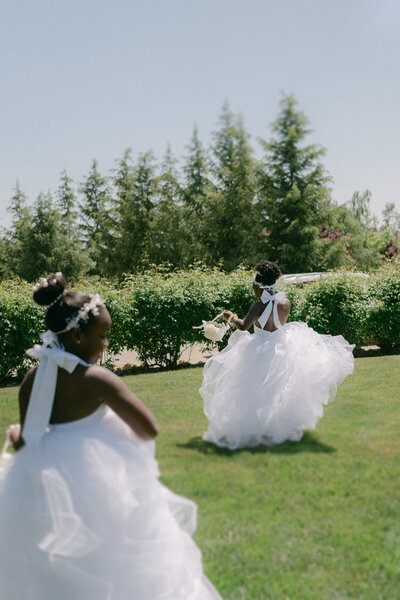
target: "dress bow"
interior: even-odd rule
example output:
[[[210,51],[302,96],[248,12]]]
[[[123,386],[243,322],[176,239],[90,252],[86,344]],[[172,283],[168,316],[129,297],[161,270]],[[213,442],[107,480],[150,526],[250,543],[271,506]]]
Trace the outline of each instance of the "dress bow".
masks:
[[[279,292],[275,294],[271,294],[266,290],[264,290],[261,296],[261,302],[266,305],[266,307],[258,319],[259,324],[260,322],[261,329],[264,329],[266,323],[272,311],[273,311],[273,320],[274,324],[277,328],[281,328],[282,326],[279,320],[278,312],[277,307],[278,302],[283,304],[286,298],[284,292]]]
[[[277,302],[284,303],[286,297],[284,293],[285,292],[279,292],[275,294],[271,294],[266,290],[264,290],[261,296],[261,301],[265,304],[272,300]]]

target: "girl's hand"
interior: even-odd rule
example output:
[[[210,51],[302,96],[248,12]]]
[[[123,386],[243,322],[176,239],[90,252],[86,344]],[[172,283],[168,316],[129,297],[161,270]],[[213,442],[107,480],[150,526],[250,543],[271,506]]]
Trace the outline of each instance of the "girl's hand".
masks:
[[[17,450],[21,448],[24,444],[24,442],[21,436],[21,428],[19,424],[12,424],[8,429],[7,434],[9,438],[10,442],[15,450]]]
[[[223,314],[223,318],[227,320],[227,321],[232,319],[233,318],[237,316],[231,311],[229,310],[224,310]]]

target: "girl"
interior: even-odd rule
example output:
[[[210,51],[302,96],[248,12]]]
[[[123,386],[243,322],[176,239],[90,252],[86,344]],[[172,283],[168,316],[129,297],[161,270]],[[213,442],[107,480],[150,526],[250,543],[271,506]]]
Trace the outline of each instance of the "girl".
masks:
[[[263,445],[269,446],[289,440],[300,441],[304,428],[313,429],[323,414],[323,405],[334,398],[337,385],[353,372],[354,362],[351,345],[341,336],[320,335],[301,322],[286,323],[290,309],[290,303],[283,293],[275,293],[276,281],[281,274],[278,264],[262,260],[256,267],[253,288],[257,300],[251,307],[244,319],[240,319],[229,310],[224,311],[224,317],[239,329],[230,336],[227,347],[207,362],[204,368],[203,382],[200,392],[204,401],[204,411],[210,423],[203,439],[219,446],[233,449]],[[247,331],[253,324],[254,328],[253,336]]]
[[[196,525],[196,504],[174,494],[159,483],[152,439],[158,432],[157,423],[150,412],[116,375],[96,364],[107,343],[107,333],[112,320],[100,297],[65,290],[66,281],[60,272],[34,287],[34,298],[37,303],[49,306],[46,316],[47,332],[42,335],[44,345],[35,347],[27,353],[40,359],[39,366],[30,370],[22,383],[19,396],[21,425],[11,428],[10,439],[17,453],[14,457],[4,453],[0,465],[0,598],[23,600],[217,600],[221,597],[202,573],[201,554],[191,538]]]

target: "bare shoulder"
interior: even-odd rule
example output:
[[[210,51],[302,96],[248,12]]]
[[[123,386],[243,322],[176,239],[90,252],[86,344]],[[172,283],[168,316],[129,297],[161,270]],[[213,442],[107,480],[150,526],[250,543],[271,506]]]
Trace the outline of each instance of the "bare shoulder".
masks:
[[[250,326],[251,326],[254,321],[257,320],[260,315],[265,307],[265,305],[260,301],[255,301],[251,306],[244,320],[245,322],[245,329],[246,329]]]
[[[118,398],[131,396],[133,394],[130,390],[124,383],[120,377],[108,369],[96,365],[92,365],[85,371],[84,376],[85,385],[88,386],[88,391],[96,396],[106,402],[110,399],[118,397]]]
[[[291,307],[290,301],[289,299],[285,298],[284,302],[279,302],[277,306],[278,310],[278,312],[281,318],[284,317],[285,319],[288,315],[290,311],[290,305]]]
[[[157,423],[153,415],[128,387],[123,382],[119,377],[109,370],[101,366],[91,365],[84,373],[84,378],[89,385],[91,393],[95,395],[99,401],[105,403],[143,439],[150,439],[155,437],[158,432],[158,428]]]
[[[122,389],[126,388],[125,384],[122,382],[121,378],[107,368],[97,365],[93,365],[88,368],[85,371],[84,377],[87,383],[94,386],[100,385],[104,389],[119,391]]]
[[[290,308],[291,304],[289,299],[287,298],[285,298],[284,306],[288,309],[286,310],[290,310]]]
[[[265,306],[261,301],[255,301],[251,306],[249,310],[249,314],[253,314],[253,313],[258,315],[260,312]]]

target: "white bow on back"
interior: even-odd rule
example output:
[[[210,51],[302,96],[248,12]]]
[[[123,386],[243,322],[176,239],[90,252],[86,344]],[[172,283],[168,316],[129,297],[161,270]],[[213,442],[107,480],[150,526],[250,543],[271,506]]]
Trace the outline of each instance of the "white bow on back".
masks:
[[[284,292],[279,292],[275,294],[269,293],[265,288],[261,296],[261,302],[266,305],[266,307],[258,319],[260,325],[263,330],[273,309],[273,319],[274,325],[278,328],[283,327],[279,320],[277,304],[279,302],[283,304],[285,300],[285,296]]]
[[[29,356],[40,359],[40,362],[36,370],[32,389],[23,429],[22,436],[27,446],[37,446],[40,442],[48,426],[53,405],[57,379],[58,366],[72,373],[78,364],[90,366],[79,357],[64,350],[63,346],[59,344],[57,335],[52,332],[48,331],[40,336],[43,341],[43,345],[34,344],[34,347],[26,351]]]

